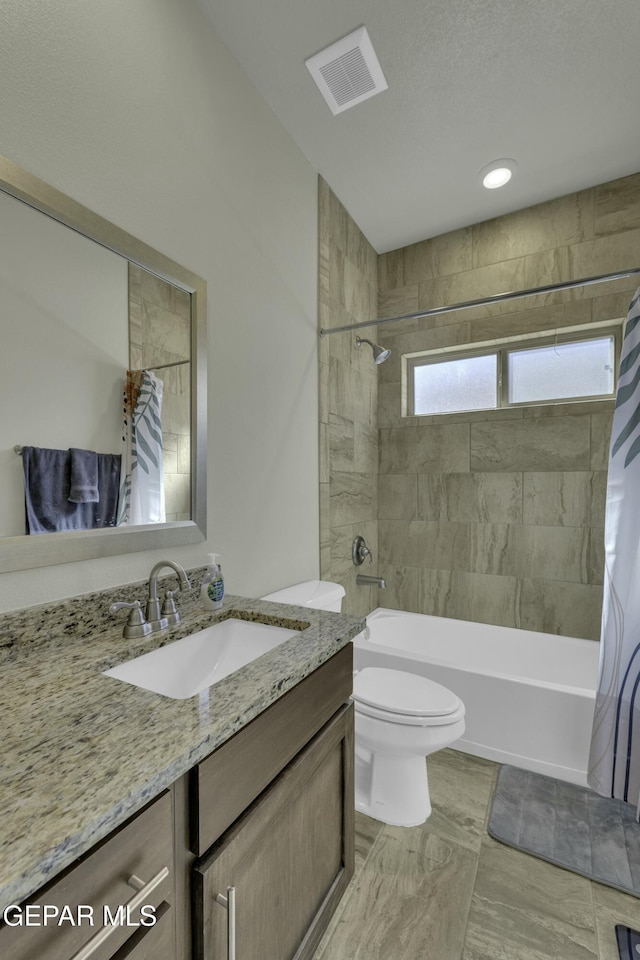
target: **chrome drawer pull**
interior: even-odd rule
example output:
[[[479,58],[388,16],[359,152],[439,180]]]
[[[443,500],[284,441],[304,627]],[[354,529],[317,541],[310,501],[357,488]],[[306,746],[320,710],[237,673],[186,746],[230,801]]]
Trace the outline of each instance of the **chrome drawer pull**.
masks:
[[[148,897],[169,875],[169,868],[165,866],[161,871],[146,884],[133,874],[126,883],[139,891],[124,905],[125,911],[131,913],[144,903]],[[120,925],[103,926],[70,960],[88,960],[93,957],[103,943],[118,929]]]
[[[218,893],[215,898],[216,902],[227,909],[227,960],[235,960],[236,956],[236,893],[234,885],[227,888],[227,896]]]

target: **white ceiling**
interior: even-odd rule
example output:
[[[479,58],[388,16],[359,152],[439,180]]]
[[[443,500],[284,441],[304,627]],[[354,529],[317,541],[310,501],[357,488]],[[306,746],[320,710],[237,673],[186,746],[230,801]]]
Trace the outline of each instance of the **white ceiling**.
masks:
[[[622,176],[640,171],[640,3],[636,0],[197,0],[221,37],[312,164],[326,180],[379,253]],[[367,26],[390,89],[334,117],[304,66],[305,59],[362,24]],[[498,191],[487,191],[478,182],[478,170],[499,157],[513,157],[519,165],[511,183]]]

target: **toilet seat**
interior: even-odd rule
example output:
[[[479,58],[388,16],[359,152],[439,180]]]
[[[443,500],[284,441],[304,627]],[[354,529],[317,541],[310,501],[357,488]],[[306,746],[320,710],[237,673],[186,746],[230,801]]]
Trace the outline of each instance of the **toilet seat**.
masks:
[[[365,715],[393,723],[420,726],[437,726],[455,723],[464,717],[465,711],[462,701],[452,692],[443,686],[424,677],[392,669],[367,667],[355,674],[352,697],[357,711]]]

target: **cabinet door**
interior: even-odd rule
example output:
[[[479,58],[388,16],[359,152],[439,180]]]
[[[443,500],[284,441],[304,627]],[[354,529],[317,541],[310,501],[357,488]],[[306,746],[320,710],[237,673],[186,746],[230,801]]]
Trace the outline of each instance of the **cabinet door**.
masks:
[[[235,888],[236,956],[242,960],[306,960],[312,956],[331,916],[352,875],[354,854],[353,757],[353,707],[345,704],[194,868],[194,944],[196,960],[226,960],[228,910],[216,900],[219,895],[226,897],[229,886]]]

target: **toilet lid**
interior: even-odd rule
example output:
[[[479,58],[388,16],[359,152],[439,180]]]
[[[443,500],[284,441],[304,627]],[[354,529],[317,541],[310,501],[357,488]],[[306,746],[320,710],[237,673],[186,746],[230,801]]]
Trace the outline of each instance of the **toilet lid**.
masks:
[[[393,713],[417,717],[445,716],[453,713],[461,706],[461,702],[455,694],[443,686],[424,677],[392,669],[368,667],[358,672],[354,679],[353,699],[358,702]]]

